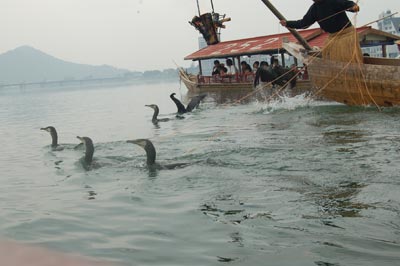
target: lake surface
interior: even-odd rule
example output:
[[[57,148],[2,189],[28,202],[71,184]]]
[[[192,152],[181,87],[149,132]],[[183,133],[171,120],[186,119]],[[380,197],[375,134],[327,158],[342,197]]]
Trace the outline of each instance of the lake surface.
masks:
[[[321,266],[356,265],[400,265],[400,108],[390,108],[379,111],[375,108],[356,108],[332,103],[308,101],[301,96],[268,103],[256,102],[240,105],[218,104],[209,97],[195,112],[185,115],[184,119],[175,119],[176,106],[168,97],[173,91],[186,102],[186,90],[177,83],[105,88],[46,89],[0,91],[0,135],[2,151],[0,155],[0,237],[36,244],[69,253],[75,253],[122,262],[126,265],[317,265]],[[161,163],[189,162],[189,167],[149,172],[146,167],[144,149],[125,141],[139,138],[150,138],[157,149],[157,160]],[[86,171],[80,162],[85,150],[73,148],[80,142],[75,136],[90,136],[95,144],[94,160],[101,167]],[[56,127],[64,151],[52,151],[50,134],[38,129],[50,125]],[[172,118],[156,126],[151,123],[152,110],[143,105],[153,103],[160,105],[160,118]]]

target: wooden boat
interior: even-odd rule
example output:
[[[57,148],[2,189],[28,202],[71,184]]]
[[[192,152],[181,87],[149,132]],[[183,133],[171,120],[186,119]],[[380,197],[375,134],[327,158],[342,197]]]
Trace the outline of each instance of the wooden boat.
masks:
[[[237,74],[233,77],[226,77],[212,76],[211,73],[204,73],[204,60],[215,59],[223,60],[230,58],[234,63],[240,72],[240,66],[244,57],[248,57],[260,55],[267,56],[278,55],[283,63],[288,56],[282,45],[283,39],[296,40],[288,33],[282,33],[256,37],[220,42],[218,44],[210,45],[195,52],[185,57],[185,60],[190,60],[197,61],[199,65],[199,74],[195,75],[187,73],[182,68],[179,72],[179,76],[189,91],[196,92],[220,92],[236,94],[240,92],[244,94],[253,92],[256,89],[253,87],[254,73],[244,74]],[[297,79],[295,90],[300,93],[311,90],[311,83],[309,79]],[[303,30],[301,34],[308,38],[314,38],[322,32],[318,29]]]
[[[349,105],[366,106],[364,105],[387,106],[391,106],[400,105],[400,59],[377,58],[365,57],[362,63],[341,62],[329,60],[316,56],[315,51],[309,43],[295,29],[289,29],[301,45],[289,42],[283,45],[287,51],[307,64],[308,74],[312,83],[317,90],[316,93],[325,98],[331,100]],[[367,27],[373,37],[361,36],[359,29],[357,31],[361,41],[369,45],[382,45],[383,55],[386,56],[386,45],[395,43],[399,41],[400,37],[384,32]],[[279,20],[286,20],[284,16],[267,0],[261,0]]]
[[[207,13],[201,14],[199,6],[198,7],[199,16],[195,16],[189,23],[195,27],[202,35],[208,46],[185,57],[185,60],[190,60],[197,61],[199,65],[199,75],[190,74],[181,69],[179,70],[180,79],[191,93],[219,93],[239,95],[244,95],[255,92],[253,85],[254,73],[241,74],[241,61],[255,55],[279,55],[282,57],[281,61],[284,67],[285,60],[284,56],[285,52],[282,48],[282,38],[290,38],[290,34],[279,34],[220,42],[220,29],[225,27],[224,23],[231,20],[224,15],[220,15],[214,11],[213,1],[211,0],[212,13]],[[230,58],[237,69],[238,73],[232,77],[211,75],[211,69],[204,70],[204,60],[224,60]],[[309,88],[311,84],[309,80],[299,80],[295,89],[300,89]],[[314,34],[320,30],[312,30],[303,31],[308,36]],[[267,90],[273,86],[265,86],[264,90]]]
[[[364,62],[361,64],[333,61],[325,59],[312,55],[315,51],[310,54],[301,46],[295,43],[285,43],[283,45],[287,51],[297,58],[302,60],[307,66],[308,74],[315,90],[315,94],[319,97],[348,105],[366,106],[370,105],[381,106],[391,106],[400,105],[400,59],[364,57]]]
[[[387,106],[400,105],[400,59],[374,58],[366,57],[362,64],[343,63],[309,56],[309,52],[315,50],[311,47],[322,47],[328,35],[319,29],[310,29],[299,31],[289,29],[290,33],[285,33],[216,43],[208,46],[185,57],[185,60],[199,61],[199,75],[192,75],[180,70],[180,78],[190,92],[229,92],[241,95],[254,92],[252,76],[237,76],[230,78],[222,78],[202,75],[202,60],[212,59],[231,58],[239,67],[243,56],[251,56],[259,54],[268,55],[281,54],[281,62],[285,62],[285,53],[289,53],[299,60],[307,64],[307,69],[310,80],[297,80],[296,90],[292,90],[292,94],[310,92],[320,98],[331,100],[349,105],[366,105]],[[377,30],[367,26],[364,26],[356,29],[361,41],[361,47],[381,45],[385,57],[386,45],[398,42],[400,37],[392,34]],[[267,0],[261,1],[281,20],[286,18]]]
[[[245,79],[239,76],[232,78],[221,78],[209,76],[198,76],[186,73],[184,69],[180,68],[179,73],[180,79],[188,90],[188,95],[195,95],[201,93],[206,93],[218,103],[237,102],[248,102],[252,100],[271,100],[283,95],[292,96],[311,92],[311,84],[310,80],[296,80],[296,87],[291,87],[289,83],[287,86],[273,86],[272,84],[268,84],[261,86],[254,87],[252,82],[254,75],[247,75]]]

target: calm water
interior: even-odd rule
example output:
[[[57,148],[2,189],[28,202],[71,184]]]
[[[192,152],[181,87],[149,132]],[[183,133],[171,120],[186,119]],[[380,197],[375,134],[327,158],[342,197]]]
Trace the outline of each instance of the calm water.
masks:
[[[335,104],[306,101],[301,97],[268,103],[259,102],[242,105],[218,105],[210,98],[197,110],[181,119],[174,119],[176,108],[168,96],[174,91],[185,100],[186,90],[173,83],[113,88],[0,91],[1,184],[0,189],[0,237],[38,244],[58,250],[114,260],[130,265],[334,265],[400,265],[400,109],[353,108]],[[149,173],[146,168],[144,150],[124,141],[137,138],[150,138],[156,146],[159,162],[191,162],[186,168]],[[78,142],[77,135],[91,137],[95,144],[95,161],[103,167],[86,172],[79,161],[85,151],[72,149]],[[38,128],[54,125],[59,132],[59,142],[66,147],[63,151],[51,152],[49,134]],[[161,117],[174,118],[156,127],[151,122],[152,110],[143,105],[152,103],[159,104]]]

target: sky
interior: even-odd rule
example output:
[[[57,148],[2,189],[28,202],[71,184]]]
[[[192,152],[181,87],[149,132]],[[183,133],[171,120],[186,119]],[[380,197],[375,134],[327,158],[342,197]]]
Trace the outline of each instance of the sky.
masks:
[[[105,64],[134,71],[174,68],[178,65],[185,67],[190,65],[192,61],[183,61],[184,57],[197,50],[199,33],[188,23],[198,13],[196,0],[0,0],[0,54],[23,45],[28,45],[61,59],[72,62],[95,65]],[[260,0],[213,0],[215,12],[231,17],[232,21],[225,23],[226,29],[222,30],[222,40],[229,40],[287,32],[287,30],[279,25],[278,21]],[[358,0],[361,10],[357,16],[348,13],[354,24],[361,26],[377,19],[380,13],[389,9],[393,12],[400,11],[400,0]],[[300,19],[312,4],[312,0],[270,0],[287,19]],[[201,13],[211,12],[210,0],[199,0]]]

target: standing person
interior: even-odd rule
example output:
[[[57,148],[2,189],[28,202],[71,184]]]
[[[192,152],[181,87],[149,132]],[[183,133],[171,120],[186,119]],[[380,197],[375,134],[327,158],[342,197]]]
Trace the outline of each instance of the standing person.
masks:
[[[329,36],[325,43],[322,53],[323,58],[331,60],[347,62],[349,61],[356,62],[362,62],[362,54],[357,34],[355,29],[346,14],[345,11],[355,12],[359,12],[359,6],[352,1],[346,0],[313,0],[314,4],[309,9],[302,19],[295,21],[280,20],[280,24],[285,27],[298,29],[307,28],[317,21],[323,31],[329,33]]]
[[[273,83],[274,85],[277,84],[281,86],[285,84],[285,77],[284,75],[286,71],[279,63],[279,61],[276,57],[273,61],[273,63],[270,67],[271,71],[274,75],[275,76],[275,80]]]
[[[265,61],[261,61],[259,68],[257,70],[253,83],[253,87],[255,87],[259,85],[264,86],[274,80],[276,77],[274,73],[273,74],[271,70],[269,67],[268,63]]]

